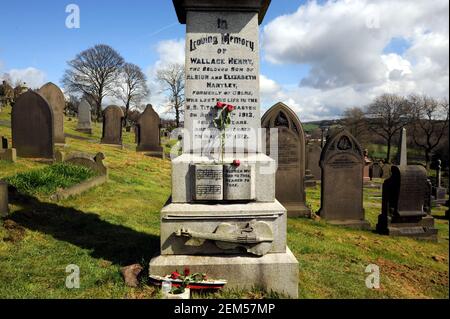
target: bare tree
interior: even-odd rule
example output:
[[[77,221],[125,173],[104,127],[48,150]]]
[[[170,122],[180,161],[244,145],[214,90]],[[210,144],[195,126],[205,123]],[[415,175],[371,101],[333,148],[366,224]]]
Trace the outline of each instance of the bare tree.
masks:
[[[62,81],[68,93],[74,93],[89,96],[91,101],[94,101],[94,113],[98,121],[101,117],[102,111],[102,101],[105,96],[112,95],[115,88],[115,82],[120,69],[124,65],[124,60],[119,53],[109,46],[105,45],[97,45],[80,53],[72,60],[68,62],[69,69],[65,71]]]
[[[125,126],[128,123],[129,113],[131,109],[140,109],[142,100],[148,96],[150,92],[149,91],[146,80],[146,77],[139,66],[129,63],[125,63],[121,69],[120,74],[118,78],[116,87],[115,96],[122,101],[125,107],[125,115],[124,122]]]
[[[364,111],[359,107],[352,107],[354,108],[349,108],[345,110],[343,114],[343,118],[341,122],[346,128],[360,143],[364,144],[366,140],[367,134],[368,129]]]
[[[408,97],[408,101],[412,110],[413,120],[412,126],[413,130],[413,137],[414,143],[424,151],[425,159],[427,168],[429,168],[433,150],[440,144],[441,140],[448,128],[449,120],[449,105],[447,100],[440,101],[428,96],[412,95]]]
[[[157,78],[164,90],[168,92],[168,96],[171,110],[175,113],[176,124],[177,128],[180,127],[180,119],[183,112],[184,103],[185,99],[184,97],[185,75],[184,66],[180,64],[172,64],[160,70],[157,73]]]
[[[408,124],[411,118],[410,115],[409,104],[405,98],[394,94],[385,94],[376,98],[367,108],[366,116],[369,118],[368,125],[370,130],[384,139],[387,146],[386,162],[390,162],[391,149],[393,138],[404,126]]]

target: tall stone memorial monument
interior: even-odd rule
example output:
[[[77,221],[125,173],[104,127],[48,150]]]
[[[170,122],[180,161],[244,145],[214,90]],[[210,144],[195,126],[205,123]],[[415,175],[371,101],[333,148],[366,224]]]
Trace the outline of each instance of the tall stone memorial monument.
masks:
[[[183,154],[172,160],[172,198],[161,212],[161,255],[151,259],[149,270],[152,275],[164,275],[187,266],[193,272],[206,273],[210,278],[227,279],[227,288],[249,289],[255,286],[285,294],[294,298],[298,297],[298,262],[286,245],[286,210],[275,198],[275,184],[276,168],[275,161],[262,152],[260,120],[259,81],[259,27],[270,4],[270,0],[245,0],[239,1],[207,0],[203,1],[187,0],[173,0],[180,23],[186,23],[186,88],[185,131],[183,135]]]
[[[91,134],[92,132],[92,127],[91,110],[91,106],[87,101],[86,99],[82,99],[78,106],[78,122],[76,130],[80,132],[88,133]]]
[[[296,114],[286,105],[282,103],[277,103],[268,110],[262,118],[262,127],[267,129],[274,128],[278,128],[278,166],[276,176],[276,197],[288,211],[288,216],[293,217],[309,217],[312,213],[305,203],[306,199],[304,180],[305,176],[305,140],[303,128]],[[270,137],[268,133],[268,144],[266,150],[270,151]]]
[[[52,109],[53,113],[54,131],[54,139],[56,144],[65,144],[64,125],[64,119],[65,99],[64,95],[59,87],[53,83],[49,82],[41,87],[38,91],[47,101]]]
[[[365,219],[365,214],[363,206],[363,182],[364,158],[363,150],[358,142],[350,133],[345,130],[341,130],[335,132],[327,141],[322,151],[320,162],[322,171],[321,194],[321,206],[319,214],[323,218],[329,223],[351,227],[366,229],[370,228],[370,224]]]
[[[163,149],[161,145],[160,135],[160,131],[161,121],[159,116],[149,103],[144,111],[139,117],[136,128],[137,146],[137,152],[146,152],[150,155],[157,157],[163,157]]]
[[[400,133],[400,137],[398,145],[398,149],[396,159],[397,165],[407,165],[407,135],[406,128],[402,128],[401,132]]]
[[[109,105],[103,112],[103,126],[101,142],[103,144],[118,145],[122,145],[122,126],[124,117],[124,113],[120,107],[113,105]]]

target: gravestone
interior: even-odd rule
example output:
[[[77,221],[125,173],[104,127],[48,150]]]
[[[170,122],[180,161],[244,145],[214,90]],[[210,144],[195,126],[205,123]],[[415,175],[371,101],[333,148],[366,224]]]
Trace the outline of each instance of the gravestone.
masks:
[[[370,224],[365,219],[365,215],[363,205],[363,180],[364,158],[363,152],[358,142],[350,133],[345,130],[340,130],[328,139],[322,151],[320,163],[322,171],[321,194],[321,206],[319,215],[328,222],[339,225],[343,225],[351,227],[366,229],[370,228]]]
[[[161,210],[161,254],[150,261],[149,273],[153,275],[163,275],[188,266],[192,272],[206,273],[208,277],[227,280],[227,289],[250,289],[256,286],[266,290],[281,293],[294,298],[298,297],[298,262],[286,245],[287,214],[285,209],[275,198],[275,186],[276,168],[275,161],[262,152],[260,124],[259,63],[259,26],[269,5],[270,0],[258,1],[250,0],[234,1],[212,0],[199,1],[189,0],[173,0],[180,23],[186,23],[186,84],[185,129],[183,133],[183,154],[172,160],[172,200]],[[231,112],[229,126],[224,130],[218,117]]]
[[[58,144],[65,144],[64,125],[64,118],[65,100],[64,95],[59,87],[54,84],[50,82],[42,86],[37,92],[44,97],[49,104],[52,109],[53,113],[54,133],[54,142]]]
[[[11,162],[16,162],[16,156],[17,158],[16,151],[14,148],[8,148],[8,140],[7,138],[2,136],[1,139],[0,156],[0,160]]]
[[[316,143],[308,143],[306,146],[306,161],[307,165],[306,166],[308,170],[310,170],[311,173],[316,181],[320,181],[321,179],[321,169],[319,164],[320,160],[320,155],[322,150],[321,146]]]
[[[158,157],[163,157],[163,148],[161,147],[160,132],[161,121],[159,116],[149,103],[144,111],[140,116],[137,122],[136,128],[137,146],[137,152],[148,152],[150,155]]]
[[[379,162],[374,162],[371,167],[372,177],[373,178],[382,178],[383,175],[381,163]]]
[[[54,138],[53,113],[52,109],[46,100],[38,93],[29,90],[21,95],[17,100],[15,105],[12,110],[12,118],[11,122],[12,136],[12,145],[16,150],[17,156],[27,158],[39,158],[54,159]]]
[[[306,169],[305,172],[304,180],[304,184],[305,188],[316,187],[317,184],[316,181],[314,177],[309,169]]]
[[[7,138],[2,136],[1,139],[1,149],[8,149],[8,142]]]
[[[262,127],[268,129],[274,128],[278,129],[278,167],[276,177],[276,197],[283,205],[287,209],[289,217],[309,217],[311,213],[310,209],[305,205],[306,198],[304,182],[305,168],[305,141],[303,128],[296,114],[289,107],[282,103],[277,103],[268,110],[262,118]],[[268,130],[267,135],[267,144],[266,148],[268,156],[270,153],[270,133]]]
[[[0,181],[0,217],[5,217],[9,214],[9,210],[8,203],[9,205],[8,198],[8,184],[5,182],[1,180]]]
[[[392,173],[390,178],[384,181],[382,195],[382,213],[378,216],[377,232],[388,235],[397,236],[405,236],[437,240],[437,229],[434,228],[434,218],[431,216],[429,206],[426,199],[429,194],[431,186],[427,177],[426,169],[419,165],[400,165],[398,166],[392,166]]]
[[[370,167],[372,163],[368,155],[368,150],[364,150],[364,162],[363,179],[364,183],[369,183],[371,179],[370,176]]]
[[[438,160],[436,170],[436,175],[435,184],[432,189],[433,201],[434,205],[441,205],[445,204],[446,200],[447,190],[446,188],[441,186],[441,160]]]
[[[82,99],[78,106],[78,122],[76,130],[80,132],[92,134],[92,129],[91,110],[91,106],[87,101],[86,99]]]
[[[103,112],[103,128],[101,142],[103,144],[118,145],[122,145],[122,126],[124,117],[124,113],[120,107],[113,105],[106,108]]]
[[[400,131],[400,136],[397,154],[397,165],[407,165],[407,139],[406,128],[402,128],[401,133]]]

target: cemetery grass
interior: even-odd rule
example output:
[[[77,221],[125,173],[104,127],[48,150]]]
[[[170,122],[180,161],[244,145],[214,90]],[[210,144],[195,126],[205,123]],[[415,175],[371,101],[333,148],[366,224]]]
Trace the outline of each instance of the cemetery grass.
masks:
[[[78,196],[57,202],[51,202],[45,194],[29,195],[16,193],[10,200],[12,214],[0,222],[0,298],[160,298],[158,290],[144,282],[150,257],[159,253],[159,212],[170,195],[170,162],[136,153],[133,134],[124,132],[124,150],[99,144],[101,125],[95,123],[93,136],[75,131],[76,120],[65,120],[66,144],[65,151],[104,152],[109,170],[109,182]],[[371,231],[358,231],[329,225],[320,220],[312,220],[288,218],[288,244],[299,262],[299,298],[448,298],[448,221],[443,219],[445,208],[433,209],[440,240],[436,243],[404,238],[392,238],[375,234]],[[193,294],[193,298],[282,298],[282,296],[256,288],[250,291],[225,290],[214,294]],[[120,267],[139,262],[145,267],[141,288],[126,288],[120,273]],[[45,167],[45,164],[19,158],[16,164],[0,162],[0,178]],[[366,189],[364,194],[366,215],[374,229],[381,207],[380,190]],[[365,267],[370,264],[378,264],[381,274],[381,288],[376,290],[367,289],[365,285]],[[80,267],[80,289],[69,289],[65,288],[66,268],[71,263]],[[320,188],[307,189],[308,203],[314,212],[320,207]],[[10,138],[10,128],[2,124],[1,120],[9,120],[7,109],[0,114],[0,134]]]

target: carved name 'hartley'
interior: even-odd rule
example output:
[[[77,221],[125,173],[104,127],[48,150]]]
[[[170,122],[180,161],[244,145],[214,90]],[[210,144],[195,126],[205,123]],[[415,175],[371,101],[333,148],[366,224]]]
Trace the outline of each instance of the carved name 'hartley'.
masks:
[[[250,48],[254,52],[255,46],[255,42],[246,39],[238,36],[233,36],[228,33],[223,33],[225,34],[221,34],[221,39],[220,44],[223,45],[236,44],[244,46]],[[200,46],[206,44],[219,45],[219,36],[207,36],[194,40],[190,39],[190,52],[194,51]]]

